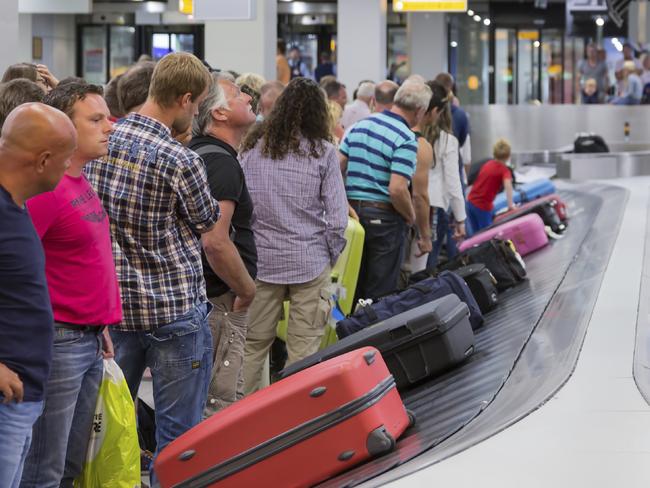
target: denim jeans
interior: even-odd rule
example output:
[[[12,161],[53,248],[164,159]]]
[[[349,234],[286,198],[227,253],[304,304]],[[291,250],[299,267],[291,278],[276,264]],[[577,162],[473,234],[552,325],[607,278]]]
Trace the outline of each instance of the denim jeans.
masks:
[[[372,298],[373,300],[394,292],[397,288],[401,265],[404,258],[407,225],[405,221],[397,212],[373,207],[360,207],[356,204],[355,208],[365,231],[364,247],[356,293],[356,298]]]
[[[123,371],[132,395],[135,401],[145,367],[149,367],[152,373],[156,428],[157,455],[166,445],[200,422],[206,400],[212,365],[213,349],[211,332],[208,324],[209,304],[201,304],[174,322],[157,327],[151,331],[126,331],[112,330],[111,335],[115,350],[115,359]]]
[[[441,208],[436,208],[434,217],[432,220],[432,229],[436,229],[432,237],[432,249],[427,260],[427,269],[435,268],[437,264],[439,255],[442,246],[446,241],[446,249],[448,258],[453,258],[458,254],[458,250],[456,242],[453,237],[453,230],[450,224],[450,220],[448,212]]]
[[[63,328],[55,324],[53,355],[50,376],[46,385],[43,413],[34,425],[32,442],[25,464],[21,486],[27,488],[36,487],[41,488],[72,487],[74,478],[81,473],[86,456],[86,452],[93,421],[99,386],[102,379],[103,371],[101,334],[98,329],[82,331]]]
[[[23,467],[31,442],[33,425],[41,414],[43,409],[43,401],[31,402],[0,404],[0,486],[4,488],[18,488],[22,476]]]
[[[482,229],[491,225],[493,221],[492,211],[487,211],[480,209],[472,204],[472,203],[468,201],[466,202],[467,216],[467,220],[469,221],[472,235],[478,232]]]

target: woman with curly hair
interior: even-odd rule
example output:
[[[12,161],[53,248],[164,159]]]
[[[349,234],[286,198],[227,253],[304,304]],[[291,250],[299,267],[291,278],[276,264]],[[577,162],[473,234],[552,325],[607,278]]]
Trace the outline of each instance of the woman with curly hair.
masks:
[[[284,299],[290,302],[287,338],[288,365],[317,351],[331,310],[331,289],[330,272],[345,244],[344,232],[347,224],[348,206],[336,148],[333,144],[326,99],[316,82],[305,78],[294,78],[279,97],[271,113],[249,133],[242,145],[242,165],[254,207],[252,225],[258,252],[257,293],[249,311],[250,320],[245,350],[244,371],[246,394],[259,389],[264,361],[275,337],[277,324],[281,317]]]

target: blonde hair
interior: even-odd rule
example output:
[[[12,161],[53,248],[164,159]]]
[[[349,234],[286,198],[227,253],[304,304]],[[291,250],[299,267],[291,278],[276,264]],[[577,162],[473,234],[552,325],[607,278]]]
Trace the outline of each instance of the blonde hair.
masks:
[[[496,160],[504,162],[508,160],[511,155],[511,147],[509,143],[505,139],[501,138],[496,141],[493,147],[493,155]]]
[[[329,132],[335,137],[334,133],[336,127],[340,121],[342,116],[343,110],[339,104],[331,100],[327,99],[327,108],[329,128]]]
[[[255,91],[259,93],[262,87],[266,82],[265,78],[258,74],[254,73],[244,73],[235,79],[235,83],[240,87],[246,85]]]
[[[163,107],[171,107],[180,96],[190,93],[193,102],[204,92],[211,82],[210,73],[200,60],[193,55],[188,53],[181,52],[167,54],[157,63],[153,73],[149,90],[149,97]]]

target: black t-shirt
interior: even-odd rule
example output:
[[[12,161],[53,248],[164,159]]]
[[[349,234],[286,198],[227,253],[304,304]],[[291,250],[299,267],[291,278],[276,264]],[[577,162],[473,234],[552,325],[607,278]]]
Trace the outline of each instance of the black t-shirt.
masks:
[[[43,399],[44,386],[49,375],[52,355],[53,333],[53,317],[45,273],[45,259],[42,245],[26,209],[18,207],[4,188],[0,187],[0,362],[16,373],[24,384],[24,401],[39,401]],[[0,392],[0,400],[4,397]]]
[[[251,223],[253,204],[246,185],[243,171],[237,158],[237,152],[228,144],[211,136],[202,136],[192,139],[189,145],[189,149],[202,152],[206,150],[204,146],[212,145],[217,152],[205,154],[200,154],[206,165],[208,181],[212,196],[219,201],[225,200],[232,201],[236,204],[231,221],[231,237],[251,277],[255,279],[257,272],[257,253]],[[204,253],[202,259],[208,297],[215,297],[223,294],[230,290],[227,284],[213,272],[207,261]]]

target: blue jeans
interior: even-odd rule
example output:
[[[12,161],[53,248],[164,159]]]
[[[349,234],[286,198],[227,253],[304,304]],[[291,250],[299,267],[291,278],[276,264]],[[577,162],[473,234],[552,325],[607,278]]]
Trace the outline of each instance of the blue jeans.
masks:
[[[113,330],[111,333],[116,355],[115,359],[123,371],[131,393],[135,401],[145,367],[149,367],[152,373],[156,428],[157,454],[169,443],[201,421],[206,400],[212,366],[213,349],[211,332],[208,324],[209,304],[201,304],[174,322],[156,328],[152,331],[125,331]]]
[[[356,294],[357,298],[372,298],[373,300],[394,292],[397,288],[400,269],[404,257],[406,233],[406,222],[397,212],[371,207],[361,207],[354,205],[365,231],[365,238],[362,258]]]
[[[445,209],[440,208],[436,208],[434,217],[432,219],[432,229],[436,229],[432,237],[432,250],[429,254],[427,261],[427,269],[432,269],[436,267],[438,260],[439,254],[443,244],[446,244],[447,255],[450,260],[458,254],[458,250],[456,242],[453,237],[453,229],[451,226],[449,214]]]
[[[0,404],[0,485],[4,488],[18,488],[23,471],[23,467],[31,442],[33,425],[41,414],[43,409],[43,401],[32,402]]]
[[[85,331],[62,328],[55,323],[53,355],[50,376],[46,385],[43,413],[34,425],[32,442],[26,462],[20,487],[54,488],[59,487],[72,487],[74,478],[81,473],[86,456],[86,452],[93,421],[99,386],[103,376],[102,343],[99,328]]]
[[[491,225],[493,220],[492,212],[483,210],[475,206],[469,201],[466,202],[467,219],[470,225],[471,234],[474,234],[478,232],[482,229]]]

